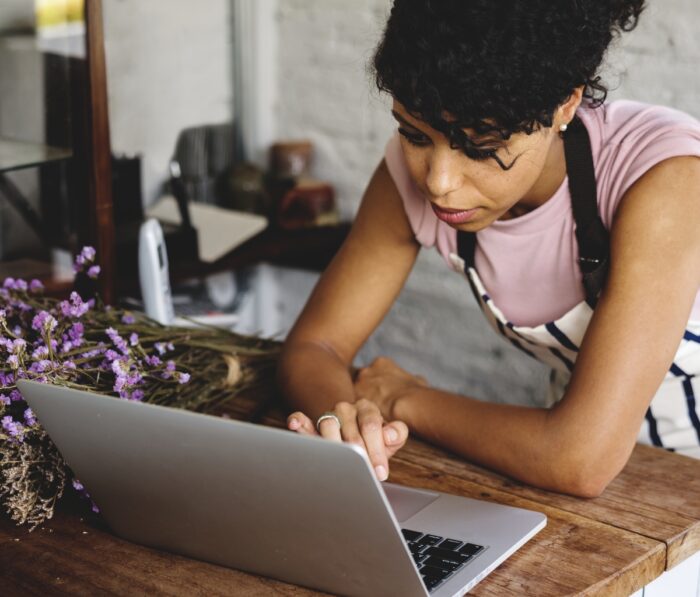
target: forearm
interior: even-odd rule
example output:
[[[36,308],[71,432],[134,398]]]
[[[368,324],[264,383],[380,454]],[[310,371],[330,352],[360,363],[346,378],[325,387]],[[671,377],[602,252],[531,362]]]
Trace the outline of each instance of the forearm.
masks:
[[[483,466],[541,488],[579,495],[595,495],[598,487],[585,478],[587,467],[577,461],[582,451],[572,450],[562,439],[552,412],[548,410],[510,405],[488,403],[430,388],[416,388],[396,401],[393,415],[407,423],[411,432]]]
[[[330,410],[340,401],[355,402],[355,396],[352,381],[348,366],[330,349],[319,344],[308,342],[297,342],[286,345],[281,355],[277,373],[277,383],[283,395],[293,409],[302,411],[315,420],[322,412]]]

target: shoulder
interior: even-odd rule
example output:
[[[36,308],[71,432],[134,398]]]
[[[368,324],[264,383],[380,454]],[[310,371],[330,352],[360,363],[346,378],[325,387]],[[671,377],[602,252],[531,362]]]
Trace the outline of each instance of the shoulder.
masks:
[[[600,215],[607,227],[611,226],[617,210],[624,195],[643,175],[662,162],[671,158],[685,156],[700,156],[700,122],[692,116],[681,111],[668,107],[627,100],[618,100],[596,108],[584,106],[577,112],[589,131],[595,167]]]
[[[690,114],[670,107],[629,100],[616,100],[594,108],[587,103],[580,107],[577,113],[587,127],[595,153],[607,147],[622,145],[633,145],[640,141],[644,143],[648,139],[661,137],[670,134],[688,134],[692,135],[700,133],[700,122]]]

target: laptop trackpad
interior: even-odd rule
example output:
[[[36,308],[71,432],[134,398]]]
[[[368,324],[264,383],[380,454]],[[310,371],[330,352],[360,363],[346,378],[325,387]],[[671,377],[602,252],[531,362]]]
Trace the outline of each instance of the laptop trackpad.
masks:
[[[438,498],[439,494],[432,492],[385,483],[382,486],[396,518],[399,522],[403,522],[411,517],[430,504]]]

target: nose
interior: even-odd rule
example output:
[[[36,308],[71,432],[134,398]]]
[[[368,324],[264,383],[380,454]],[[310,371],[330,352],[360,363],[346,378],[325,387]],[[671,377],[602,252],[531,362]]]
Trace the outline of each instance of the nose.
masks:
[[[463,184],[463,176],[460,157],[458,152],[448,147],[436,147],[431,154],[429,160],[425,184],[430,195],[436,198],[447,196],[450,192],[458,190]]]

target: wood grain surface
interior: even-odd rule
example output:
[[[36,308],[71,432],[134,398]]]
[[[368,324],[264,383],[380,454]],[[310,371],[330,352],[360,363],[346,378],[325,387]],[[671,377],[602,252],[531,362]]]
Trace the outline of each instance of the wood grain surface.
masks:
[[[547,526],[471,591],[476,596],[536,595],[540,597],[567,595],[629,596],[698,549],[700,462],[655,449],[637,445],[628,466],[602,496],[589,501],[531,488],[471,464],[413,438],[391,461],[391,482],[466,496],[544,512],[548,517]],[[6,516],[0,516],[0,595],[12,595],[319,595],[314,591],[137,545],[113,536],[98,515],[91,514],[85,502],[74,496],[63,499],[54,519],[32,532],[16,527]],[[257,399],[239,398],[218,409],[235,418],[248,419],[256,410],[259,414],[261,400],[269,405],[271,392],[262,392]],[[261,423],[281,427],[285,414],[277,407],[261,416]]]

